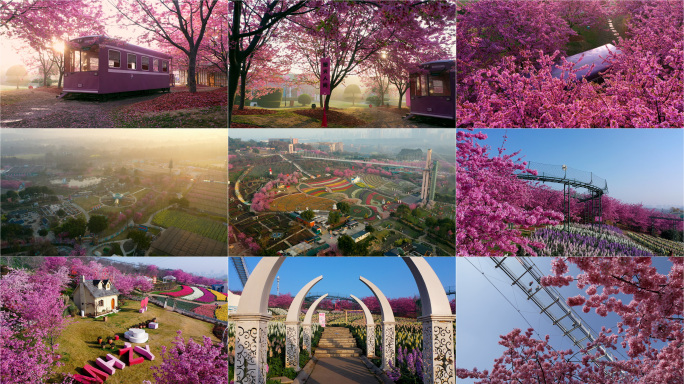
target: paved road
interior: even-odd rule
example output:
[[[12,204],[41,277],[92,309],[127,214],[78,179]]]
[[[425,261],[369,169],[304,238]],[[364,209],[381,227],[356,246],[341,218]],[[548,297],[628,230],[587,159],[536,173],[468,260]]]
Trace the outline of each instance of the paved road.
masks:
[[[376,384],[381,383],[376,377],[365,365],[359,357],[333,357],[331,358],[320,358],[316,364],[312,373],[306,383],[309,384]]]

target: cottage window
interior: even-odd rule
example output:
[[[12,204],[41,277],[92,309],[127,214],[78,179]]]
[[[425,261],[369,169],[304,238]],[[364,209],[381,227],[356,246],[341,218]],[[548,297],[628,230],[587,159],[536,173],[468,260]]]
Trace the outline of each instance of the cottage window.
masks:
[[[98,305],[99,306],[104,306],[104,302],[103,300],[99,300]]]

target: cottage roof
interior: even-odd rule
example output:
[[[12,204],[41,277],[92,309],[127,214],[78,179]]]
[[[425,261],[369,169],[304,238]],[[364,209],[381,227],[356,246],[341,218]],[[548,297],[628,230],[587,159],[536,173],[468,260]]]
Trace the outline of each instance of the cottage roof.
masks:
[[[109,280],[86,280],[83,282],[81,282],[95,298],[121,294],[115,287],[113,283]],[[111,289],[107,290],[98,288],[98,283],[102,281],[102,286],[105,287],[108,282],[111,284]]]

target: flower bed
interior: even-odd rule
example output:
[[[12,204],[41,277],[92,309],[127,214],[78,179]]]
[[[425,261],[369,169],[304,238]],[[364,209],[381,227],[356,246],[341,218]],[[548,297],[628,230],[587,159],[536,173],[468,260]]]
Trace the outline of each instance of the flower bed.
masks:
[[[202,287],[198,288],[204,293],[202,297],[196,299],[196,301],[201,302],[209,303],[215,301],[216,299],[215,295],[208,290]]]
[[[226,321],[227,321],[227,304],[226,304],[219,306],[215,311],[215,318],[219,320]]]
[[[209,291],[215,295],[217,301],[227,301],[227,296],[224,294],[211,289],[208,289],[208,292]]]
[[[181,298],[185,300],[193,301],[203,296],[205,294],[199,288],[195,287],[191,287],[191,288],[193,292],[192,293],[182,297]]]
[[[545,248],[538,251],[538,256],[652,256],[650,251],[631,240],[625,235],[609,229],[600,233],[592,230],[590,226],[574,224],[570,228],[569,233],[564,231],[562,225],[537,230],[532,234],[531,239],[546,244]]]
[[[216,305],[212,304],[205,304],[207,305],[203,305],[196,307],[193,311],[193,312],[198,314],[212,318],[216,318],[215,313],[216,309]]]
[[[161,293],[165,295],[173,297],[179,297],[188,295],[192,293],[193,293],[193,289],[191,287],[183,285],[182,287],[183,288],[178,291]]]

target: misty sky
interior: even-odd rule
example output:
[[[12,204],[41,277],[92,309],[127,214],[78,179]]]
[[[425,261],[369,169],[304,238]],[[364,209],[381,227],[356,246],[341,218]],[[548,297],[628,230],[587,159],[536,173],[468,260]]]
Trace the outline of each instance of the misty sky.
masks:
[[[108,259],[130,263],[138,263],[146,265],[155,265],[161,269],[180,269],[186,272],[201,276],[224,279],[228,276],[228,259],[224,257],[110,257]]]

